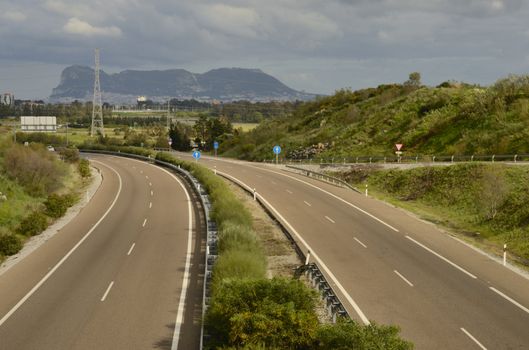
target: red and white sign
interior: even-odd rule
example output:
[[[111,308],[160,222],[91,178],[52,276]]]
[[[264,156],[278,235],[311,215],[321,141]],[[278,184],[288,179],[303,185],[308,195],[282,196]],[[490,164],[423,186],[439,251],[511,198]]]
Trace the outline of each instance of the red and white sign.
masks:
[[[399,151],[400,151],[403,145],[404,144],[395,144],[395,146],[398,152]]]

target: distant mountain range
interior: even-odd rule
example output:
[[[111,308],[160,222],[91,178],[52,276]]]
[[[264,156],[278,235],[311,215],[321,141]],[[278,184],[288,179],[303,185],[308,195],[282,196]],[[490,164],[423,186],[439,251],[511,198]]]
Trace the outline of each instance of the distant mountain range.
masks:
[[[138,96],[144,96],[154,101],[164,101],[171,98],[186,99],[232,101],[237,100],[264,101],[277,100],[310,100],[317,95],[297,91],[290,88],[272,76],[265,73],[258,69],[226,68],[219,68],[200,74],[193,73],[182,69],[144,71],[132,70],[127,70],[114,74],[108,74],[103,71],[99,72],[103,101],[115,104],[126,104],[135,103]],[[61,80],[58,86],[54,88],[50,97],[50,102],[69,102],[75,100],[92,100],[94,81],[94,70],[89,67],[76,65],[65,68],[61,75]]]

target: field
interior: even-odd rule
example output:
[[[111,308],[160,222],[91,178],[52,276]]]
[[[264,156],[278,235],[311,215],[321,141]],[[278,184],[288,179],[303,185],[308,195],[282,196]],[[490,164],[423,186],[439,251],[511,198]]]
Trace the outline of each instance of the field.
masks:
[[[242,129],[243,132],[247,132],[256,128],[259,124],[260,123],[232,123],[233,128],[236,129]]]

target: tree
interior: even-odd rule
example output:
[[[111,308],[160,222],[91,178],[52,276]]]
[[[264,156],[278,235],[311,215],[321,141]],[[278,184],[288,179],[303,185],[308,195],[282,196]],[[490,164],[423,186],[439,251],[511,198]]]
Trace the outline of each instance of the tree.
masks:
[[[409,78],[404,84],[405,86],[413,88],[419,88],[421,85],[421,74],[418,72],[413,72],[409,74]]]

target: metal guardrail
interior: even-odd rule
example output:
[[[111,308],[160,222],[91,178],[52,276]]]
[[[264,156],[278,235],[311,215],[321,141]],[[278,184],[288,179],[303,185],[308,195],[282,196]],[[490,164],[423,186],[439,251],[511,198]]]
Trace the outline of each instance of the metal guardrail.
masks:
[[[204,188],[197,179],[186,170],[167,162],[162,161],[149,157],[127,153],[99,150],[81,150],[81,152],[90,153],[106,154],[136,159],[157,164],[170,169],[179,173],[186,179],[200,199],[206,220],[207,241],[205,259],[205,269],[203,287],[202,312],[203,319],[209,303],[211,294],[212,273],[213,266],[218,256],[218,231],[216,223],[211,219],[210,214],[212,205],[208,195]],[[203,349],[204,341],[210,336],[204,333],[204,325],[202,322],[201,330],[200,349]]]
[[[327,310],[334,323],[339,317],[350,318],[348,313],[343,304],[330,285],[316,263],[307,263],[298,267],[295,272],[295,276],[299,276],[302,273],[306,273],[312,284],[312,287],[318,289],[323,300],[325,301]],[[268,207],[267,203],[251,188],[237,179],[227,174],[217,171],[216,174],[225,178],[239,186],[245,191],[254,197],[254,198],[268,214],[272,218],[275,220],[287,237],[293,247],[302,261],[307,261],[307,257],[288,229],[274,213],[272,209]]]
[[[300,171],[305,175],[308,177],[312,177],[332,184],[337,185],[344,187],[346,187],[356,192],[361,193],[360,191],[346,182],[342,180],[332,176],[302,168],[293,166],[291,165],[284,165],[288,168],[291,168]]]

